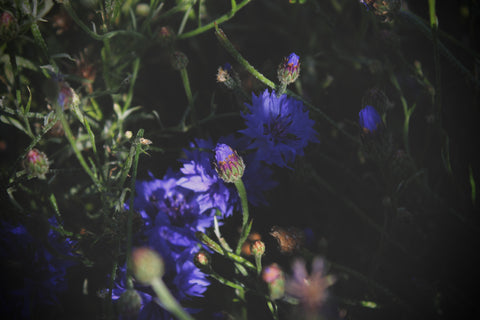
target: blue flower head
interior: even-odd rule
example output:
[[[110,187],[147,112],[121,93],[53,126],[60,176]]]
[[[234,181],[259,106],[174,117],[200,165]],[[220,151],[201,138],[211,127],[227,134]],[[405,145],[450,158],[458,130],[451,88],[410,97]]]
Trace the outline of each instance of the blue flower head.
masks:
[[[365,134],[375,133],[377,130],[381,130],[383,127],[383,123],[381,118],[377,111],[376,111],[374,107],[367,105],[366,107],[362,109],[359,113],[359,124]]]
[[[191,149],[184,150],[187,159],[182,160],[184,166],[180,169],[181,176],[176,183],[180,186],[186,188],[195,192],[195,196],[200,208],[200,212],[207,212],[213,215],[217,209],[225,216],[231,215],[233,211],[233,206],[235,194],[218,175],[213,164],[213,151],[214,145],[211,140],[196,139],[195,142],[190,144]]]
[[[302,156],[305,148],[309,142],[318,142],[316,136],[317,132],[313,129],[314,121],[309,118],[308,112],[301,101],[286,96],[285,94],[277,97],[274,90],[270,93],[267,88],[259,97],[252,94],[252,105],[247,105],[250,112],[242,115],[246,122],[247,128],[239,131],[251,139],[251,143],[248,148],[257,149],[257,157],[268,164],[274,164],[281,167],[285,167],[294,160],[297,155]]]
[[[179,300],[185,300],[195,296],[202,296],[211,282],[207,280],[207,275],[200,271],[193,263],[194,256],[201,246],[198,240],[195,236],[195,232],[200,231],[204,232],[213,225],[213,216],[201,209],[195,192],[177,184],[177,176],[171,170],[161,179],[155,179],[152,174],[149,181],[136,181],[136,196],[134,200],[134,209],[141,215],[145,222],[145,227],[143,231],[143,236],[137,239],[147,239],[137,245],[146,245],[158,252],[161,256],[164,263],[165,273],[162,278],[174,296]],[[140,312],[139,319],[156,319],[155,317],[166,313],[155,301],[155,295],[148,287],[137,285],[136,288],[142,298],[142,306]],[[113,299],[118,299],[125,290],[125,268],[121,268],[119,276],[113,294]]]

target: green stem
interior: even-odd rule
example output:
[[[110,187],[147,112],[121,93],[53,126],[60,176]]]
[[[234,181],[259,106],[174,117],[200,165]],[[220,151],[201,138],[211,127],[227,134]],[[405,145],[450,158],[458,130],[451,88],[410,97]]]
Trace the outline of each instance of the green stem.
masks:
[[[188,102],[189,106],[187,107],[190,108],[190,119],[192,123],[195,123],[195,114],[194,101],[191,90],[190,83],[188,75],[187,68],[183,68],[179,70],[181,75],[183,85],[184,87]]]
[[[409,125],[411,117],[416,105],[414,105],[410,108],[409,109],[408,104],[404,96],[400,86],[396,77],[392,72],[391,77],[391,81],[392,83],[399,93],[402,106],[404,114],[403,137],[404,144],[405,150],[410,157],[411,155],[409,141]]]
[[[61,122],[65,132],[65,134],[73,149],[75,154],[81,165],[85,171],[90,177],[95,184],[98,189],[101,190],[102,186],[96,175],[92,171],[86,162],[83,156],[78,148],[76,144],[75,138],[72,133],[69,125],[67,120],[66,120],[61,107],[58,103],[55,103],[57,116]]]
[[[217,38],[225,49],[250,73],[259,80],[271,88],[276,89],[277,87],[274,82],[271,81],[253,67],[234,47],[222,29],[218,28],[218,24],[215,24],[215,34]]]
[[[126,160],[125,165],[123,169],[122,174],[119,179],[117,186],[122,189],[125,182],[129,172],[134,160],[133,160],[135,155],[136,158],[138,148],[140,147],[139,139],[143,137],[143,129],[140,129],[137,134],[135,141],[130,148],[129,155]]]
[[[248,236],[250,229],[248,226],[249,215],[247,195],[245,187],[242,180],[238,179],[234,184],[238,192],[241,201],[242,211],[242,224],[241,233],[237,247],[235,252],[238,256],[241,252],[241,249],[243,244],[246,240]]]
[[[255,262],[257,270],[257,275],[260,275],[262,270],[262,265],[261,261],[262,259],[262,255],[255,255]]]
[[[256,271],[256,268],[251,262],[240,256],[231,252],[226,251],[217,243],[212,239],[210,238],[205,234],[199,231],[195,233],[196,237],[203,243],[216,252],[222,255],[226,256],[233,261],[251,269]]]
[[[222,284],[230,287],[236,290],[243,291],[244,289],[242,286],[226,279],[218,274],[214,272],[208,275],[210,276]]]
[[[244,7],[247,3],[251,1],[252,0],[245,0],[238,4],[234,1],[231,2],[236,4],[235,5],[234,7],[233,5],[231,11],[225,14],[211,23],[207,24],[189,32],[182,34],[177,38],[182,39],[183,39],[195,36],[209,30],[213,28],[218,28],[218,25],[232,18],[235,14],[237,12]]]
[[[135,192],[135,184],[136,180],[139,157],[142,145],[138,142],[143,136],[144,129],[139,129],[134,143],[135,147],[135,153],[130,189],[130,194],[128,215],[127,222],[127,281],[132,278],[132,274],[130,266],[132,265],[131,261],[132,241],[133,212]]]
[[[133,63],[133,67],[132,76],[130,80],[130,85],[126,100],[122,110],[124,114],[130,107],[133,98],[133,94],[134,88],[140,67],[140,58],[136,58]]]
[[[441,76],[440,53],[439,49],[438,28],[438,20],[436,15],[435,6],[435,0],[429,0],[430,24],[433,42],[433,48],[435,71],[435,107],[437,115],[439,128],[442,128],[442,121],[441,98]]]
[[[184,310],[178,302],[172,295],[165,284],[160,277],[156,277],[151,283],[151,285],[156,294],[165,308],[179,319],[184,320],[194,320],[194,318]]]
[[[279,97],[286,92],[287,88],[287,83],[285,82],[281,82],[278,87],[277,93],[277,97]]]
[[[267,305],[272,315],[274,320],[278,320],[279,319],[278,314],[277,307],[274,301],[268,300],[267,303]]]
[[[189,5],[189,6],[185,12],[181,22],[178,30],[177,35],[178,36],[182,34],[189,16],[190,12],[192,9],[196,1],[196,0]]]

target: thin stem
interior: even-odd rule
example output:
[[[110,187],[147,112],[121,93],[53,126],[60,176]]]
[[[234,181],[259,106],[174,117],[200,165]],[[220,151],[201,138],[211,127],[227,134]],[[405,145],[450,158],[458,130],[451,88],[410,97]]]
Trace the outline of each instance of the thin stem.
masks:
[[[208,275],[210,276],[222,284],[230,287],[236,290],[242,290],[243,292],[244,288],[242,286],[231,281],[226,279],[218,274],[214,272]]]
[[[232,6],[232,8],[230,12],[225,14],[211,23],[207,24],[189,32],[182,34],[177,38],[182,39],[183,39],[195,36],[211,29],[215,27],[216,29],[219,24],[220,24],[232,18],[235,14],[237,12],[244,7],[247,3],[251,1],[252,0],[245,0],[238,4],[237,3],[235,7]]]
[[[277,97],[278,97],[285,93],[287,89],[287,83],[285,82],[281,82],[278,87],[277,93]]]
[[[225,49],[248,71],[259,80],[271,88],[276,89],[277,87],[274,82],[273,82],[267,78],[253,67],[234,47],[222,29],[218,28],[218,24],[215,24],[215,34],[217,38]]]
[[[248,224],[249,217],[248,202],[246,190],[242,180],[238,179],[234,184],[238,192],[239,196],[241,200],[242,212],[242,225],[240,238],[235,252],[238,256],[240,254],[242,246],[248,236],[249,231]]]
[[[408,104],[404,96],[400,86],[396,77],[392,72],[391,77],[391,81],[392,83],[399,93],[402,106],[404,114],[403,137],[404,145],[406,151],[409,156],[411,156],[409,140],[409,127],[411,116],[416,106],[415,104],[410,108],[409,109]]]
[[[184,87],[188,102],[190,111],[190,115],[192,123],[195,123],[195,114],[194,101],[191,90],[190,85],[190,83],[188,75],[187,68],[183,68],[179,70],[181,75],[183,85]]]
[[[429,0],[430,25],[432,34],[433,44],[435,72],[435,107],[438,119],[439,128],[442,128],[442,121],[441,98],[441,76],[440,55],[439,50],[438,27],[438,20],[436,15],[435,6],[435,0]]]
[[[262,265],[261,261],[262,259],[262,255],[255,255],[255,262],[257,270],[257,275],[260,275],[262,270]]]
[[[134,156],[138,155],[137,154],[137,150],[140,144],[139,139],[143,137],[143,129],[140,129],[137,134],[137,139],[136,137],[135,141],[130,148],[129,155],[126,160],[125,165],[123,169],[122,174],[119,179],[118,186],[120,188],[122,188],[125,182],[133,162]]]
[[[143,136],[144,129],[140,129],[137,134],[135,141],[133,145],[135,145],[135,155],[134,159],[130,189],[130,194],[128,215],[127,220],[127,270],[126,275],[127,273],[127,281],[131,279],[132,275],[130,265],[131,267],[132,236],[133,214],[134,201],[135,193],[135,184],[136,180],[139,157],[142,145],[138,142]]]
[[[196,1],[197,0],[193,1],[185,12],[178,30],[177,35],[178,36],[182,34],[189,16],[190,12],[192,9]]]
[[[187,313],[173,296],[170,292],[165,284],[160,277],[156,277],[151,283],[151,285],[156,294],[165,308],[179,319],[182,320],[195,320],[191,315]]]
[[[96,175],[92,171],[86,162],[83,156],[78,148],[74,137],[72,133],[69,125],[67,120],[66,120],[61,107],[58,103],[55,103],[57,116],[61,122],[65,132],[65,134],[73,149],[75,154],[81,165],[85,171],[90,177],[95,184],[98,189],[101,190],[102,186]]]
[[[226,251],[217,243],[212,239],[202,232],[199,231],[195,233],[195,234],[197,238],[211,249],[220,254],[226,256],[233,261],[242,265],[249,268],[250,269],[256,271],[256,268],[251,262],[240,256],[231,252]]]

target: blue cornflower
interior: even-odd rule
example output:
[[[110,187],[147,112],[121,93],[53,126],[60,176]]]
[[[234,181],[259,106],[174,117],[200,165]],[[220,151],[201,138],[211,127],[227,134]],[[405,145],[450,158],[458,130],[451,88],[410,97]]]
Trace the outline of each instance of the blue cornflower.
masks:
[[[246,122],[247,128],[239,131],[248,137],[252,140],[248,148],[257,149],[257,157],[268,164],[275,164],[281,167],[285,167],[294,160],[297,155],[303,156],[305,148],[309,142],[318,142],[316,136],[316,132],[313,128],[314,121],[309,118],[308,113],[302,102],[296,99],[288,97],[284,94],[279,97],[276,96],[275,91],[269,92],[267,88],[262,95],[256,96],[252,93],[252,105],[247,105],[250,113],[242,115]]]
[[[214,145],[211,140],[196,139],[190,144],[191,150],[184,150],[187,159],[182,160],[184,166],[180,169],[181,176],[177,183],[178,185],[193,191],[196,193],[196,199],[200,207],[200,212],[206,212],[213,214],[218,209],[225,216],[231,215],[233,211],[233,204],[236,195],[233,190],[226,185],[216,172],[213,163],[213,151]]]
[[[65,278],[67,274],[67,269],[76,263],[73,257],[72,248],[74,244],[72,240],[63,238],[54,228],[58,226],[57,220],[53,217],[46,223],[41,224],[37,223],[31,225],[36,229],[34,234],[25,225],[12,225],[6,222],[0,222],[0,247],[0,258],[3,262],[0,270],[2,289],[0,296],[0,306],[4,316],[15,318],[30,318],[32,312],[37,313],[46,305],[59,305],[58,295],[67,290],[67,283]]]
[[[145,239],[137,245],[146,245],[157,251],[161,256],[165,265],[165,272],[163,279],[175,297],[181,301],[194,296],[202,296],[211,282],[207,280],[207,275],[200,271],[193,263],[193,257],[201,246],[194,233],[200,231],[204,232],[213,225],[213,216],[200,210],[195,192],[177,185],[177,179],[172,171],[168,171],[163,179],[156,179],[150,174],[152,180],[136,182],[136,195],[133,206],[135,210],[141,215],[145,222],[143,233],[137,239]],[[141,319],[156,319],[154,315],[167,314],[155,300],[155,294],[148,287],[137,285],[136,287],[142,298],[142,306],[139,317]],[[118,299],[125,290],[125,268],[121,268],[119,280],[116,284],[117,288],[113,292],[113,299]]]
[[[376,111],[374,107],[367,105],[366,107],[362,109],[359,113],[359,124],[365,134],[373,133],[377,131],[377,129],[382,129],[383,127],[383,123],[381,118],[377,111]]]

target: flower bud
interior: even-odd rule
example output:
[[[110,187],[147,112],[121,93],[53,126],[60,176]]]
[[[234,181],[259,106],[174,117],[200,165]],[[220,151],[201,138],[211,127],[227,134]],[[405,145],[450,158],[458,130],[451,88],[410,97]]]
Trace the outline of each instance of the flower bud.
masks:
[[[232,89],[237,88],[238,84],[235,77],[234,79],[232,72],[233,72],[231,65],[229,63],[225,63],[223,67],[219,67],[217,71],[217,82],[224,84],[228,89]]]
[[[380,116],[373,106],[368,105],[359,112],[359,124],[362,129],[364,135],[368,135],[373,134],[377,132],[383,130],[384,126],[383,122]]]
[[[66,110],[79,104],[79,98],[78,96],[68,83],[64,81],[60,81],[59,84],[59,90],[57,99],[57,103],[62,107],[62,110]]]
[[[136,14],[143,17],[147,17],[150,13],[150,7],[148,4],[144,3],[138,3],[135,9]]]
[[[167,26],[163,26],[164,27],[161,27],[159,33],[158,31],[158,36],[160,43],[162,47],[171,47],[174,42],[175,38],[175,34],[171,27]]]
[[[284,62],[280,64],[277,70],[278,80],[283,84],[287,85],[294,82],[298,78],[300,71],[299,56],[292,52],[288,57],[284,58]]]
[[[260,241],[261,240],[256,240],[251,244],[251,248],[250,248],[253,255],[257,257],[261,257],[265,252],[265,246],[264,242]]]
[[[26,170],[30,177],[36,177],[40,179],[46,179],[45,175],[49,169],[49,162],[47,156],[42,152],[37,149],[31,149],[27,154],[26,158],[23,163]]]
[[[127,319],[132,319],[137,317],[139,313],[142,306],[142,301],[141,297],[137,291],[133,289],[127,289],[120,297],[118,303],[118,309],[121,316]]]
[[[362,130],[361,137],[365,153],[371,158],[383,163],[391,157],[393,151],[392,149],[393,145],[391,140],[391,136],[386,132],[384,123],[383,123],[382,119],[376,110],[372,106],[368,105],[359,112],[359,124]]]
[[[189,61],[187,57],[184,53],[179,51],[176,51],[171,54],[171,63],[172,67],[176,70],[181,70],[186,68],[188,64]]]
[[[155,251],[149,248],[145,247],[133,249],[132,256],[132,268],[136,279],[140,282],[144,284],[149,284],[155,279],[164,275],[164,264],[162,259],[159,254]]]
[[[284,296],[285,288],[285,277],[283,272],[281,268],[275,262],[263,269],[262,275],[262,279],[267,283],[269,290],[271,299],[274,300],[280,299]]]
[[[211,267],[210,262],[210,256],[208,252],[204,250],[201,250],[195,254],[194,259],[194,263],[200,270],[204,271],[208,271],[210,268]]]
[[[4,11],[0,16],[0,39],[5,42],[13,39],[16,37],[18,30],[18,25],[17,21],[13,15],[8,11]]]
[[[218,174],[221,179],[228,183],[235,182],[240,179],[243,175],[245,169],[245,165],[242,158],[229,146],[225,144],[217,144],[215,151],[215,167]]]

